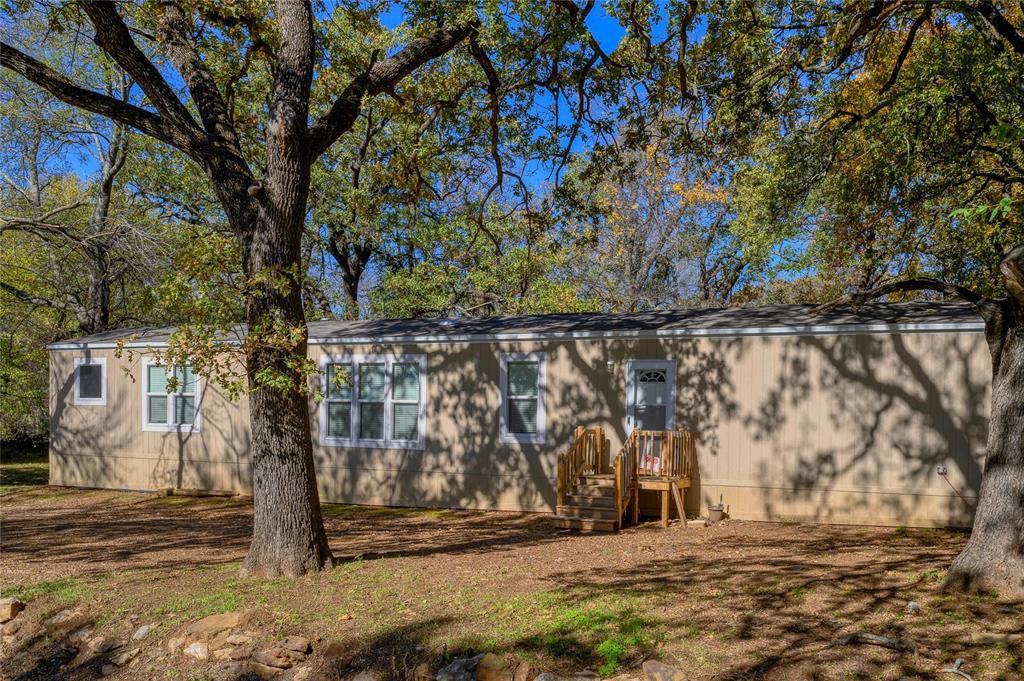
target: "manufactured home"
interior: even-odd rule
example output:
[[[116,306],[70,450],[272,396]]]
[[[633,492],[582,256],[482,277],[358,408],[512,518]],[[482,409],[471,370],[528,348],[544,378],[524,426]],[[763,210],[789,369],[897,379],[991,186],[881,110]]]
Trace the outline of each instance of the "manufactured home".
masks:
[[[733,519],[923,526],[969,526],[983,466],[991,371],[982,323],[969,305],[910,301],[816,315],[810,306],[449,319],[310,322],[308,354],[319,365],[322,400],[309,399],[309,415],[321,498],[324,502],[553,512],[599,504],[607,486],[615,525],[635,512],[680,506],[695,516],[721,500]],[[247,400],[232,401],[187,366],[163,367],[150,354],[165,345],[172,329],[125,329],[53,344],[50,351],[50,480],[53,485],[141,490],[180,488],[249,492],[251,483],[250,436]],[[134,350],[131,360],[114,355],[119,339]],[[178,377],[174,392],[167,392],[171,372]],[[330,380],[339,371],[350,379]]]

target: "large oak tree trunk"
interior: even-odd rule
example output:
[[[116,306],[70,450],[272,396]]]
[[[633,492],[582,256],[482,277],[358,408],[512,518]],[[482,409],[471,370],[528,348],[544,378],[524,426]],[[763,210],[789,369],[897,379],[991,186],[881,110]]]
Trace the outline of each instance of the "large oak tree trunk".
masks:
[[[1002,313],[988,323],[986,335],[992,353],[993,369],[992,395],[986,457],[979,498],[971,536],[962,552],[953,562],[947,574],[946,586],[971,592],[994,590],[1005,596],[1024,596],[1024,307],[1011,296],[1003,305]]]
[[[252,435],[251,453],[253,464],[254,525],[250,548],[243,565],[242,573],[267,577],[293,576],[330,567],[332,559],[323,526],[315,475],[307,394],[303,388],[304,378],[299,366],[306,360],[306,329],[299,278],[285,273],[295,271],[302,226],[301,222],[288,228],[259,227],[243,240],[244,270],[254,283],[247,301],[247,317],[252,339],[271,329],[301,329],[302,342],[292,349],[277,343],[251,344],[247,357],[250,380],[250,419]],[[291,378],[291,389],[265,384],[267,371],[277,376]]]
[[[254,481],[254,527],[251,545],[243,566],[243,574],[294,576],[330,567],[332,559],[323,525],[315,476],[305,370],[307,329],[301,295],[304,276],[301,246],[309,194],[311,162],[307,124],[314,44],[311,9],[306,4],[281,2],[277,4],[282,32],[278,53],[278,73],[270,107],[265,141],[267,166],[262,182],[245,190],[259,205],[255,228],[239,230],[244,269],[250,289],[246,299],[249,346],[247,359],[250,384],[250,412]],[[293,347],[277,338],[261,343],[267,331],[299,332],[302,341]],[[269,386],[268,377],[287,379]]]

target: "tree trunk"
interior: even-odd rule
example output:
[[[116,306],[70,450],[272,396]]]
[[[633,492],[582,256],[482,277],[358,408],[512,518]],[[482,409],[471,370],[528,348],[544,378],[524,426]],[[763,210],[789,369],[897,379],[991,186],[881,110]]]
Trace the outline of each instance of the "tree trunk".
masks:
[[[110,259],[107,246],[99,237],[97,242],[87,247],[86,251],[89,261],[88,289],[83,312],[79,325],[81,332],[87,335],[106,331],[110,324],[110,297],[111,293],[110,270]]]
[[[345,308],[344,315],[345,319],[355,320],[359,318],[359,300],[358,296],[359,282],[359,276],[353,277],[344,273],[342,275],[344,296],[345,300],[344,304]]]
[[[243,240],[243,263],[246,274],[256,282],[246,301],[250,337],[256,338],[271,326],[303,330],[303,338],[298,347],[288,349],[272,343],[250,345],[247,358],[250,381],[249,407],[252,436],[251,451],[253,466],[254,525],[251,544],[242,569],[243,574],[267,577],[294,576],[331,567],[332,559],[323,525],[315,476],[307,392],[301,389],[304,379],[297,366],[306,359],[306,329],[299,277],[287,276],[289,284],[264,280],[267,274],[293,272],[299,260],[298,251],[302,228],[300,210],[298,226],[260,225]],[[295,385],[291,390],[266,385],[255,376],[268,370],[278,375],[290,377]]]
[[[994,370],[986,458],[972,533],[961,554],[953,561],[946,578],[946,587],[972,592],[994,590],[1005,596],[1024,596],[1024,307],[1011,296],[1004,304],[1002,314],[987,324],[986,336],[992,353]]]

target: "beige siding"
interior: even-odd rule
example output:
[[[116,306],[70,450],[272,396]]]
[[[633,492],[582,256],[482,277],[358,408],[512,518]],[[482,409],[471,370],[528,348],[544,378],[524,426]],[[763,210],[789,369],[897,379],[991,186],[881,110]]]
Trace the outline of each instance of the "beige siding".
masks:
[[[786,336],[715,339],[627,340],[310,347],[310,354],[410,354],[427,356],[426,445],[422,450],[319,446],[317,408],[310,404],[314,451],[323,500],[335,502],[548,511],[553,507],[555,462],[577,424],[604,425],[615,452],[624,434],[626,360],[671,358],[677,361],[676,422],[697,432],[699,478],[686,503],[694,511],[722,495],[734,517],[876,524],[939,525],[969,523],[970,511],[936,473],[936,465],[946,465],[951,482],[969,499],[976,497],[984,448],[990,369],[983,336],[976,333],[908,333],[887,335],[798,337]],[[247,404],[227,402],[215,388],[204,390],[200,431],[189,436],[141,432],[142,386],[125,378],[111,351],[93,351],[108,358],[108,398],[106,407],[74,407],[70,392],[74,350],[51,352],[52,475],[57,484],[145,489],[169,486],[248,490],[249,479]],[[547,352],[547,439],[542,446],[499,442],[499,357],[501,352]]]

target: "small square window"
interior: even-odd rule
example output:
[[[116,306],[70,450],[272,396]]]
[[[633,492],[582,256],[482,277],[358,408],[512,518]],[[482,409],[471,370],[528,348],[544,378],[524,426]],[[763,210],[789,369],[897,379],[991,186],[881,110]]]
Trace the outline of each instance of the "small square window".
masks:
[[[105,359],[86,358],[76,360],[74,380],[75,385],[74,392],[74,401],[76,405],[104,405],[106,401],[105,370]]]

